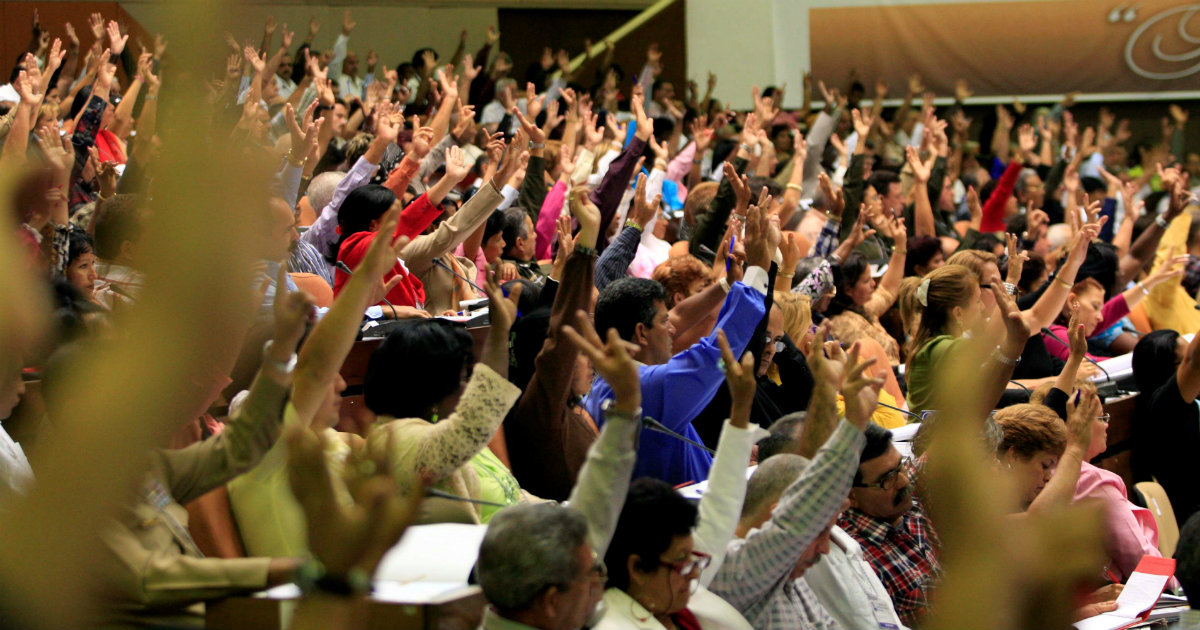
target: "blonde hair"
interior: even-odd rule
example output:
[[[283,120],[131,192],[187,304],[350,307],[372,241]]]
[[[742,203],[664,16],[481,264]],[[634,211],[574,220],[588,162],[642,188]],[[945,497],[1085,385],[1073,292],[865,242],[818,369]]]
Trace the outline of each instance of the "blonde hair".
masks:
[[[967,268],[975,274],[978,282],[983,282],[983,276],[984,267],[988,262],[999,266],[997,257],[994,253],[978,250],[959,250],[952,255],[946,262],[947,264],[960,265]]]
[[[774,302],[780,309],[784,317],[784,330],[794,343],[799,344],[802,337],[812,325],[811,300],[808,296],[788,291],[774,291]]]
[[[956,264],[947,264],[927,274],[918,284],[929,283],[925,295],[925,304],[916,303],[917,320],[913,323],[909,349],[909,359],[918,352],[924,344],[937,335],[945,334],[950,321],[951,310],[955,307],[964,305],[972,293],[971,288],[979,282],[970,268]]]
[[[902,322],[904,332],[910,340],[915,335],[917,326],[919,322],[921,306],[917,297],[917,290],[923,280],[922,277],[910,276],[903,279],[897,294],[897,303]]]
[[[994,415],[995,422],[1003,432],[1003,437],[996,449],[996,456],[1002,456],[1011,449],[1020,457],[1027,460],[1042,451],[1057,455],[1061,455],[1065,448],[1067,437],[1065,424],[1050,407],[1034,404],[1018,404],[997,411]]]

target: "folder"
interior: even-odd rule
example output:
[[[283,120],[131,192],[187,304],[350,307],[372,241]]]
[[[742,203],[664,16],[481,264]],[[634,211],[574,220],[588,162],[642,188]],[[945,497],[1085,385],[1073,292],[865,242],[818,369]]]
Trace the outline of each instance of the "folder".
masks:
[[[1133,573],[1126,582],[1125,587],[1117,599],[1117,610],[1087,618],[1073,624],[1076,630],[1119,630],[1143,623],[1150,615],[1174,573],[1176,564],[1174,559],[1147,556],[1143,556]]]

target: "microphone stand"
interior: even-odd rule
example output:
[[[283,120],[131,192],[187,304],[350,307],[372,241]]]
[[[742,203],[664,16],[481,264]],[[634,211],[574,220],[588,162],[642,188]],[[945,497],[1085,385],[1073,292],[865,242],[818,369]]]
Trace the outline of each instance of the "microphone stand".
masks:
[[[1058,336],[1047,327],[1041,328],[1041,332],[1061,344],[1069,348],[1069,344]],[[1089,357],[1085,353],[1082,358],[1094,365],[1104,373],[1106,381],[1113,381],[1107,370],[1096,361]]]
[[[649,417],[643,417],[642,423],[646,429],[670,436],[678,440],[702,449],[710,454],[715,456],[716,452],[703,444],[693,440],[672,430],[656,420]]]
[[[433,258],[433,264],[442,267],[460,279],[461,279],[478,292],[486,296],[487,294],[485,291],[469,279],[457,272],[440,258]]]
[[[353,275],[354,271],[348,267],[344,261],[339,260],[335,262],[335,267],[345,273],[349,276]],[[381,300],[390,307],[394,319],[396,315],[396,308],[384,296]]]
[[[507,505],[488,501],[463,497],[432,488],[426,490],[426,497],[433,497],[474,504],[501,508],[508,507]]]

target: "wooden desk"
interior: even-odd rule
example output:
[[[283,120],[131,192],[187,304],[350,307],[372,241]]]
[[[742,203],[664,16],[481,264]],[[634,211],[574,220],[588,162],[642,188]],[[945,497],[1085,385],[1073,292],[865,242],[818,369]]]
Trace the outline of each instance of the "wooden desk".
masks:
[[[430,603],[409,603],[373,596],[368,604],[367,618],[364,627],[371,630],[472,630],[480,626],[486,601],[479,587],[473,586]],[[241,630],[284,629],[289,627],[299,599],[293,597],[239,596],[206,603],[206,627],[215,630]]]

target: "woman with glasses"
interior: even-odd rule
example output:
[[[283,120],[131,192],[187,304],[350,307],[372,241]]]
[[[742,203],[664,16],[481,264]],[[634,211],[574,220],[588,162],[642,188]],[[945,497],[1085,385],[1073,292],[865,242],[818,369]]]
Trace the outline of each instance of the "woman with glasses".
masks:
[[[718,333],[726,376],[732,399],[730,418],[725,422],[706,488],[698,508],[667,483],[653,478],[640,478],[631,485],[604,560],[608,575],[604,617],[593,627],[598,630],[636,628],[649,629],[752,628],[749,623],[732,605],[706,589],[723,562],[726,548],[734,533],[746,490],[746,467],[758,432],[750,429],[750,413],[755,394],[756,367],[751,354],[747,352],[741,362],[736,361],[723,332]]]

